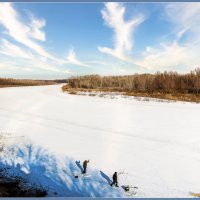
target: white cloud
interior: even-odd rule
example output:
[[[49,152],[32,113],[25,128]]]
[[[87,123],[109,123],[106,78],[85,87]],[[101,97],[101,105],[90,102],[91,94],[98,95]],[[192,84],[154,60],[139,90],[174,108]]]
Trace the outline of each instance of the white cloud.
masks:
[[[72,74],[73,72],[69,70],[64,70],[62,71],[66,74]]]
[[[175,43],[168,45],[163,45],[156,49],[152,47],[150,51],[147,47],[147,50],[145,51],[145,55],[143,60],[137,63],[139,65],[146,68],[151,69],[155,69],[159,70],[166,69],[173,69],[173,67],[176,67],[181,66],[182,68],[186,67],[191,70],[195,68],[200,66],[200,58],[199,54],[200,50],[199,45],[188,44],[182,45]]]
[[[45,25],[46,24],[44,19],[42,20],[35,19],[32,15],[32,20],[31,29],[32,29],[30,34],[30,38],[31,37],[38,40],[45,41],[46,39],[45,33],[42,31],[41,32],[41,27],[42,29]]]
[[[45,25],[45,21],[32,18],[32,22],[28,25],[22,22],[22,21],[19,16],[19,15],[13,7],[11,3],[0,3],[0,23],[7,31],[6,33],[15,40],[20,43],[28,47],[34,51],[41,56],[51,59],[52,59],[56,60],[57,59],[50,54],[40,45],[33,40],[31,39],[36,39],[42,41],[46,40],[45,39],[45,33],[40,29]]]
[[[67,69],[63,70],[59,69],[62,65],[70,64],[82,66],[88,66],[77,59],[76,55],[74,50],[70,50],[69,55],[68,53],[67,59],[60,59],[55,57],[46,51],[43,46],[37,43],[36,40],[44,42],[46,39],[45,33],[42,29],[46,23],[44,19],[36,19],[33,15],[29,13],[30,17],[30,23],[28,24],[23,21],[20,17],[19,13],[14,9],[11,3],[0,3],[0,23],[6,30],[6,34],[8,35],[17,42],[25,46],[26,48],[18,46],[5,39],[2,39],[2,44],[0,48],[0,53],[9,56],[17,58],[26,59],[30,59],[30,62],[26,61],[18,61],[18,65],[20,62],[22,66],[26,63],[30,66],[41,69],[50,71],[55,72],[72,73]]]
[[[133,32],[134,32],[136,28],[144,19],[143,15],[139,15],[128,21],[125,21],[124,17],[125,13],[125,7],[122,5],[124,4],[111,2],[105,4],[105,7],[102,11],[102,16],[105,22],[109,27],[113,29],[114,33],[114,48],[102,47],[98,47],[99,51],[113,56],[119,59],[130,62],[132,60],[126,55],[131,51],[133,42],[132,39]]]
[[[166,13],[169,18],[169,20],[175,24],[178,30],[177,32],[180,33],[182,32],[183,33],[187,31],[189,31],[199,35],[200,31],[200,25],[199,27],[200,21],[200,3],[198,2],[194,3],[190,2],[191,3],[187,2],[188,3],[171,3],[166,6]]]
[[[74,50],[75,49],[71,49],[68,54],[67,57],[66,63],[69,64],[78,65],[79,66],[88,67],[88,65],[84,63],[79,60],[78,59]]]
[[[129,21],[125,21],[124,17],[125,13],[125,7],[120,3],[106,3],[105,7],[102,11],[102,16],[104,20],[109,27],[113,29],[115,38],[114,48],[102,47],[98,47],[99,51],[106,53],[123,61],[125,61],[149,70],[158,70],[173,69],[173,67],[177,67],[181,66],[193,69],[194,68],[200,66],[200,57],[197,52],[200,52],[200,25],[200,3],[175,3],[163,4],[166,13],[166,17],[171,23],[174,27],[172,32],[174,33],[174,39],[172,42],[164,40],[161,43],[151,47],[147,46],[144,52],[143,51],[140,58],[132,58],[129,54],[132,49],[132,36],[136,27],[144,20],[144,16],[140,15]],[[187,39],[181,40],[186,34],[187,34]]]
[[[6,70],[11,69],[12,71],[16,71],[18,68],[10,63],[1,62],[0,64],[0,68],[1,70],[4,69]]]
[[[54,72],[62,73],[66,73],[68,72],[65,68],[65,70],[60,69],[54,66],[56,65],[52,63],[52,64],[44,62],[45,61],[39,60],[34,60],[32,61],[34,62],[29,65],[32,66],[34,68],[40,68],[40,69],[49,71]]]
[[[68,71],[66,70],[61,70],[58,68],[54,66],[57,66],[59,64],[55,61],[47,62],[47,60],[42,57],[39,57],[33,54],[25,49],[15,45],[8,41],[4,39],[2,39],[2,45],[0,48],[0,53],[14,58],[15,62],[14,64],[12,61],[12,68],[8,64],[7,62],[7,65],[4,64],[4,66],[7,66],[10,68],[8,69],[17,69],[13,67],[14,66],[21,66],[21,70],[27,71],[31,71],[31,69],[30,68],[26,68],[26,66],[32,66],[32,68],[37,68],[53,72],[61,72],[65,73]]]
[[[3,71],[9,74],[9,73],[13,73],[13,71],[16,72],[20,70],[21,71],[30,71],[28,72],[32,71],[32,69],[28,67],[25,67],[21,68],[17,67],[15,63],[10,61],[9,62],[1,61],[0,66],[1,72]]]
[[[147,47],[145,52],[144,53],[144,58],[142,61],[138,61],[138,64],[143,67],[145,68],[152,69],[159,69],[166,68],[172,66],[176,66],[185,64],[189,59],[190,57],[187,51],[187,48],[183,46],[179,46],[179,45],[175,43],[171,45],[162,45],[161,47],[157,48]]]
[[[155,69],[159,70],[172,68],[178,66],[182,66],[182,68],[186,67],[192,69],[196,67],[200,66],[200,58],[199,54],[200,50],[200,25],[199,27],[200,21],[200,3],[171,3],[169,4],[164,4],[166,13],[166,16],[170,22],[174,25],[174,41],[170,43],[165,41],[156,47],[147,47],[144,53],[144,58],[137,62],[140,66],[150,69]],[[180,44],[180,39],[187,33],[187,40],[183,40]]]
[[[34,60],[33,61],[29,63],[28,62],[20,63],[14,61],[16,60],[8,61],[2,61],[1,59],[0,65],[1,77],[21,78],[25,78],[48,79],[54,79],[59,77],[62,78],[66,78],[66,75],[74,73],[69,70],[63,69],[57,69],[52,65]],[[20,74],[18,73],[20,70]]]
[[[7,63],[2,65],[1,64],[1,69],[5,69],[7,66],[7,69],[12,70],[20,69],[24,71],[31,71],[31,68],[39,69],[51,72],[64,73],[71,73],[71,71],[64,69],[60,69],[62,65],[66,64],[66,60],[57,58],[52,55],[45,50],[42,45],[39,45],[36,40],[45,42],[46,38],[45,33],[42,29],[46,24],[44,19],[37,19],[30,13],[30,23],[26,24],[20,17],[18,12],[14,9],[11,3],[0,3],[0,23],[6,30],[6,34],[10,36],[13,40],[14,39],[16,44],[14,44],[9,41],[5,39],[2,39],[0,49],[0,53],[8,56],[13,57],[12,61],[16,61],[11,65]],[[19,47],[17,43],[22,43]]]
[[[24,49],[20,48],[20,47],[15,45],[4,39],[2,39],[2,44],[0,48],[0,53],[8,56],[29,59],[30,59],[34,56],[32,54]]]

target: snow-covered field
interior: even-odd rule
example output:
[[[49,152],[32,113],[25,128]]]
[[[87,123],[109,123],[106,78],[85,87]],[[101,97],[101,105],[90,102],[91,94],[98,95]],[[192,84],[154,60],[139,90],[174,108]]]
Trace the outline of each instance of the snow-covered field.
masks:
[[[32,181],[38,182],[48,188],[50,196],[89,196],[122,197],[127,195],[121,188],[109,187],[108,180],[114,172],[123,172],[119,177],[119,185],[127,185],[138,186],[136,197],[189,197],[189,192],[200,192],[200,105],[192,103],[173,102],[138,101],[133,99],[120,98],[116,99],[74,95],[70,95],[61,91],[61,84],[52,86],[8,88],[0,88],[0,134],[6,136],[4,142],[7,146],[1,154],[1,166],[13,166],[18,173],[21,171],[29,176]],[[75,179],[72,174],[79,174],[80,170],[77,163],[86,159],[90,159],[88,171],[89,177]]]

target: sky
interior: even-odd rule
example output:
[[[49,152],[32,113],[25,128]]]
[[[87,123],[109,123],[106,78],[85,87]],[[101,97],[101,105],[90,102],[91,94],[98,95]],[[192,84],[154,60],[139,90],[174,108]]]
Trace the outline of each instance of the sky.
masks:
[[[138,73],[154,73],[158,71],[176,71],[180,73],[186,73],[200,66],[200,3],[122,3],[111,2],[107,3],[0,3],[0,77],[43,79],[58,79],[73,76],[89,74],[112,75],[124,75]]]

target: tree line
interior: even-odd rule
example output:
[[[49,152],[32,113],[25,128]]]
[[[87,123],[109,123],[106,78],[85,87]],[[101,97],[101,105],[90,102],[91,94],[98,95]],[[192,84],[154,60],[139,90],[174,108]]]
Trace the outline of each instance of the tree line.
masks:
[[[200,68],[196,68],[196,69],[188,73],[184,74],[180,74],[176,72],[168,72],[166,71],[162,73],[157,71],[155,74],[139,74],[120,76],[107,76],[91,75],[72,77],[67,80],[69,86],[73,88],[98,89],[101,88],[108,88],[112,89],[116,91],[135,92],[146,93],[153,93],[176,94],[189,94],[200,95]]]
[[[25,79],[21,79],[5,78],[0,78],[0,87],[5,87],[20,86],[33,86],[44,85],[48,85],[57,83],[56,81],[46,80],[37,80]]]

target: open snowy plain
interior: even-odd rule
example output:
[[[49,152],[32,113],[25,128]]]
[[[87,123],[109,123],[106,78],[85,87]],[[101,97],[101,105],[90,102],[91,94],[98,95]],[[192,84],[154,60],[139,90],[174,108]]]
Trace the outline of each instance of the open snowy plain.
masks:
[[[200,104],[178,102],[174,103],[170,102],[140,101],[121,98],[115,99],[74,95],[61,92],[61,85],[53,85],[53,86],[6,88],[0,88],[0,130],[4,147],[0,154],[1,158],[1,167],[12,166],[10,173],[26,174],[32,182],[43,185],[49,192],[49,196],[79,196],[124,197],[128,195],[120,188],[110,187],[109,181],[115,171],[123,173],[119,176],[119,185],[130,185],[138,187],[136,197],[190,197],[189,192],[200,192]],[[90,159],[88,171],[89,176],[75,179],[73,174],[80,174],[79,160],[81,162],[86,159]]]

